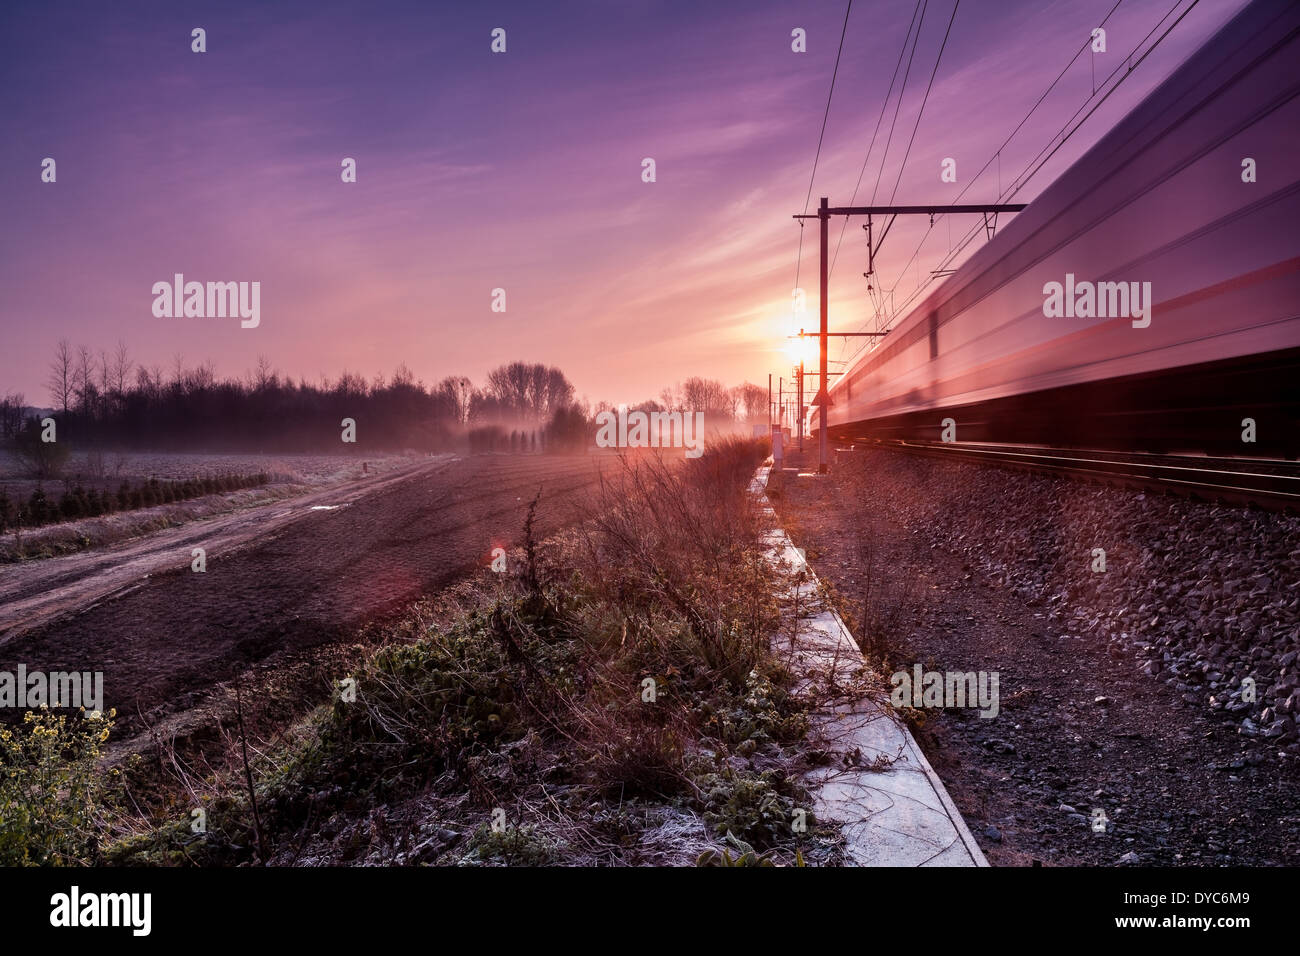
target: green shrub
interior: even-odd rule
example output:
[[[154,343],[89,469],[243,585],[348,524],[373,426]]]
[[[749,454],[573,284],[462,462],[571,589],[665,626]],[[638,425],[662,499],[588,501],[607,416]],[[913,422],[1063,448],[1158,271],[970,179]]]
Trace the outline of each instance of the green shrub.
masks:
[[[64,520],[74,520],[84,515],[81,507],[81,503],[75,494],[70,492],[65,492],[61,497],[59,508],[59,515]]]
[[[491,864],[519,866],[542,866],[555,862],[560,854],[558,844],[537,831],[535,827],[527,825],[518,827],[509,826],[496,830],[485,824],[476,831],[470,841],[470,851],[460,860],[460,865],[478,865]]]
[[[112,726],[113,711],[106,716],[64,715],[28,712],[20,729],[0,728],[0,866],[90,864],[94,855],[94,820],[100,798],[100,783],[94,766]]]
[[[38,488],[31,493],[27,507],[28,519],[26,523],[33,526],[43,524],[50,520],[55,510],[42,489]]]
[[[724,836],[729,848],[720,851],[713,849],[706,850],[697,858],[696,865],[702,867],[775,867],[771,852],[760,855],[752,846],[737,838],[729,832]],[[801,867],[805,865],[800,851],[796,851],[795,865]],[[730,854],[733,849],[737,852],[735,858]]]
[[[739,695],[717,701],[706,698],[700,701],[697,711],[702,719],[702,729],[706,735],[721,741],[746,757],[767,743],[786,744],[801,740],[807,735],[808,723],[806,715],[793,704],[786,690],[755,668],[746,676],[744,688]]]
[[[697,782],[704,797],[705,817],[719,836],[733,834],[741,840],[760,848],[769,847],[793,835],[791,824],[797,804],[790,794],[796,789],[776,773],[769,771],[757,776],[740,774],[729,769],[723,772],[704,774]],[[804,819],[809,828],[814,824],[811,812],[807,812]]]

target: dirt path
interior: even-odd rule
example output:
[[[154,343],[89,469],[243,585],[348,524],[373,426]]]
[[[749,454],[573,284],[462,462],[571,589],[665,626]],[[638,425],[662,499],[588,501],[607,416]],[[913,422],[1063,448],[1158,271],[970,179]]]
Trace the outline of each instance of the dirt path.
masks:
[[[277,530],[308,515],[314,507],[344,506],[420,472],[442,469],[453,460],[450,455],[404,467],[397,472],[319,490],[288,501],[277,501],[233,513],[196,521],[103,548],[0,568],[0,647],[17,634],[51,622],[61,615],[76,612],[92,602],[139,587],[150,575],[190,566],[192,548],[203,547],[209,560]]]
[[[404,473],[185,528],[111,551],[40,562],[41,577],[3,583],[9,635],[0,647],[0,671],[24,663],[30,670],[103,670],[105,704],[126,715],[181,709],[195,694],[278,652],[297,650],[347,637],[362,624],[391,613],[488,560],[493,546],[517,543],[530,499],[541,489],[537,531],[544,536],[570,519],[574,505],[595,480],[598,466],[588,458],[484,456],[430,463]],[[190,571],[190,546],[207,547],[207,573]],[[313,505],[340,505],[334,510],[311,510]],[[19,629],[17,619],[41,623]],[[9,594],[23,610],[11,611]]]

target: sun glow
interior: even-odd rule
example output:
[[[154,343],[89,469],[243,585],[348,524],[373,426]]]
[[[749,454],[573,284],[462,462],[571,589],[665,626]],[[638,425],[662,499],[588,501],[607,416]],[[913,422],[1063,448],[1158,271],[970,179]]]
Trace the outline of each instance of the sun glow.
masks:
[[[806,335],[802,338],[794,337],[787,339],[786,352],[793,364],[798,365],[802,360],[806,369],[814,366],[818,363],[817,339]]]

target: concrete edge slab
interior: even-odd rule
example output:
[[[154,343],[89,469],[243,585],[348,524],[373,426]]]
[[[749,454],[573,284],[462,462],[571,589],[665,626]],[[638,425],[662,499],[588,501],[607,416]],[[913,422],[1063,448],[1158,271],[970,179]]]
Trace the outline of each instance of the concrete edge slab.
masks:
[[[910,866],[990,866],[943,784],[905,723],[896,718],[885,694],[875,694],[832,706],[822,705],[811,715],[814,726],[830,740],[835,763],[807,774],[805,782],[814,795],[816,813],[820,819],[840,822],[846,839],[846,854],[853,865]],[[824,608],[796,623],[791,654],[792,669],[811,686],[829,663],[833,680],[866,668],[858,644],[834,608]],[[758,499],[772,526],[765,539],[770,549],[768,559],[774,566],[800,569],[803,580],[790,583],[786,594],[812,597],[819,591],[818,579],[779,523],[765,493],[772,462],[770,458],[756,473],[749,490]],[[872,766],[877,760],[886,763],[887,770]]]

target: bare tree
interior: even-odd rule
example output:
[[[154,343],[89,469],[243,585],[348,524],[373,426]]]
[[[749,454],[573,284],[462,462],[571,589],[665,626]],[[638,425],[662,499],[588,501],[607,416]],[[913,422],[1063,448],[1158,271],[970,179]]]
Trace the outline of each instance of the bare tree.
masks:
[[[113,362],[112,384],[115,392],[120,393],[125,393],[132,366],[126,345],[123,340],[119,340]]]
[[[683,384],[682,391],[686,410],[693,412],[700,411],[712,416],[728,414],[728,403],[727,389],[719,381],[697,377],[692,377]]]
[[[544,375],[545,383],[545,388],[537,407],[539,414],[545,417],[550,417],[557,409],[569,407],[573,403],[574,388],[559,368],[552,366],[545,369]],[[541,370],[543,366],[539,365],[535,369]]]
[[[390,388],[397,389],[409,389],[414,388],[416,383],[414,374],[404,362],[398,365],[397,369],[393,372],[390,384]]]
[[[61,339],[56,346],[54,359],[51,363],[47,383],[55,406],[66,413],[74,396],[74,359],[71,345],[67,339]]]
[[[493,369],[487,376],[486,390],[504,409],[522,414],[530,405],[529,395],[532,378],[532,369],[525,363],[516,361]]]
[[[539,364],[532,364],[516,361],[492,370],[488,376],[486,391],[502,409],[519,416],[540,420],[548,418],[558,409],[568,407],[573,401],[574,389],[560,369]]]
[[[469,419],[472,398],[474,391],[472,384],[469,378],[462,376],[450,376],[443,379],[436,389],[436,394],[442,397],[448,408],[452,410],[457,423],[463,425],[467,423]]]
[[[149,369],[142,364],[135,369],[136,385],[136,390],[142,394],[148,396],[153,394],[156,380],[152,377]]]
[[[739,410],[744,397],[738,387],[734,387],[725,391],[725,405],[729,416],[734,420],[740,420]]]
[[[273,387],[277,383],[278,375],[269,359],[264,354],[258,354],[257,364],[250,377],[250,383],[254,390],[261,391]]]
[[[337,395],[349,397],[361,397],[368,394],[368,386],[363,376],[359,374],[344,370],[335,384],[334,391]]]
[[[83,414],[89,417],[93,415],[96,393],[94,382],[94,361],[93,354],[88,347],[81,345],[77,351],[74,370],[74,388]]]
[[[745,420],[752,423],[767,420],[768,413],[767,406],[767,393],[765,388],[748,382],[744,382],[733,390],[739,398],[739,404],[743,407]]]
[[[6,441],[10,441],[16,438],[22,425],[25,400],[23,393],[17,392],[5,395],[0,401],[0,437]]]
[[[189,376],[188,380],[193,388],[200,391],[212,388],[216,381],[215,366],[210,359],[193,369]]]

